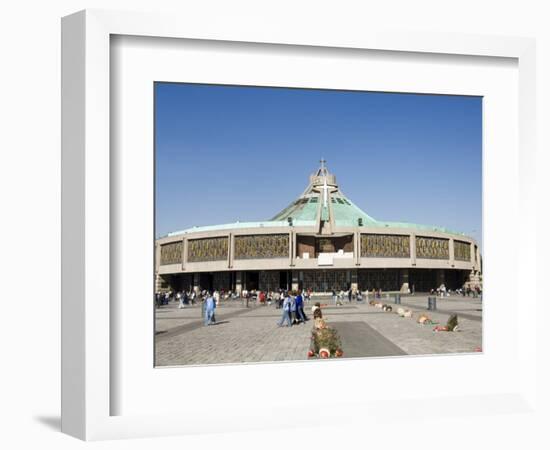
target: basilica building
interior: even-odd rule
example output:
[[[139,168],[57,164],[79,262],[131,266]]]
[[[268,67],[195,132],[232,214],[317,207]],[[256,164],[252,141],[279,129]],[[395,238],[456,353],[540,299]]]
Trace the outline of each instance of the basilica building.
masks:
[[[245,222],[197,227],[171,233],[156,240],[155,263],[156,290],[222,289],[240,292],[244,290],[309,289],[318,293],[352,289],[357,290],[381,289],[385,291],[428,291],[443,284],[454,290],[468,283],[472,288],[481,284],[481,262],[480,251],[475,240],[461,233],[438,227],[399,222],[387,222],[376,220],[364,212],[342,193],[334,175],[330,173],[322,159],[320,168],[310,176],[309,183],[303,193],[283,210],[269,220],[258,222]]]

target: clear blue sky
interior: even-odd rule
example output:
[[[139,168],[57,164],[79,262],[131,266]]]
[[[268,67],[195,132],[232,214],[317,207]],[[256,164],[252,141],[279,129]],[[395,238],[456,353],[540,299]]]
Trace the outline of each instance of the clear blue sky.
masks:
[[[307,185],[309,175],[317,169],[321,156],[326,159],[329,170],[336,175],[342,191],[368,214],[378,220],[410,222],[444,227],[469,234],[481,242],[482,99],[478,97],[398,94],[323,90],[157,83],[155,87],[156,101],[155,119],[156,135],[156,236],[194,226],[269,219],[295,199]]]

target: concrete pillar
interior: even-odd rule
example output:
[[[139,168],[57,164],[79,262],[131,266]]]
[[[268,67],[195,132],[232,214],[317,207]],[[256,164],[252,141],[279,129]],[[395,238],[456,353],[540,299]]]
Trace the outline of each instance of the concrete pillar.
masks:
[[[233,233],[229,233],[228,239],[228,243],[229,247],[228,250],[228,257],[227,261],[228,265],[228,268],[232,268],[233,266],[234,245],[234,235]]]
[[[160,267],[160,265],[161,249],[160,251],[161,246],[157,243],[155,245],[155,271],[158,272]]]
[[[186,265],[187,261],[187,239],[184,237],[182,241],[182,270],[185,270]]]
[[[444,269],[437,269],[436,276],[436,287],[439,287],[440,285],[445,283],[445,274]]]
[[[197,294],[200,290],[200,274],[198,273],[194,273],[192,274],[193,278],[193,292],[194,290]]]
[[[414,266],[416,265],[416,236],[413,232],[410,236],[410,251],[411,265]]]
[[[293,264],[293,260],[292,253],[293,255],[292,249],[293,239],[293,235],[292,230],[288,232],[289,244],[289,251],[288,249],[289,257],[289,266],[292,266]]]
[[[163,281],[161,277],[158,273],[156,273],[155,278],[155,293],[158,292],[160,292],[163,286]]]
[[[453,267],[455,266],[454,244],[454,239],[452,238],[450,238],[449,243],[449,256],[450,266]]]
[[[292,281],[291,286],[291,290],[295,291],[299,289],[299,272],[293,270],[292,272],[291,279]]]
[[[235,275],[235,291],[240,295],[243,289],[243,272],[239,271],[237,271]]]
[[[296,236],[296,232],[292,231],[291,234],[291,266],[294,266],[295,264],[296,252],[297,252],[296,247],[296,241],[297,237]]]
[[[473,269],[470,273],[468,281],[468,285],[473,289],[476,287],[481,287],[481,281],[479,272]]]
[[[350,287],[353,293],[358,291],[358,273],[357,269],[352,269],[350,272]]]
[[[406,293],[410,292],[409,283],[409,270],[407,269],[400,269],[399,274],[400,293]]]
[[[361,261],[361,234],[359,230],[357,230],[354,235],[354,253],[355,263],[358,267],[359,266]]]

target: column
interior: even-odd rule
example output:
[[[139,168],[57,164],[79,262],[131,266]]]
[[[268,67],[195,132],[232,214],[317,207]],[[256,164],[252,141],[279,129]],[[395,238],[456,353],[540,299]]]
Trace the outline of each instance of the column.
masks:
[[[409,277],[409,269],[404,268],[406,269],[400,269],[399,275],[400,279],[399,281],[400,285],[400,292],[403,293],[408,293],[410,292]]]
[[[358,273],[357,269],[352,269],[350,272],[350,287],[353,293],[358,291]]]
[[[292,266],[293,264],[292,250],[293,236],[292,230],[288,232],[289,242],[289,251],[288,249],[289,255],[289,266]]]
[[[360,265],[361,251],[361,234],[359,230],[355,232],[354,241],[355,241],[354,250],[355,263],[358,267]]]
[[[416,266],[416,234],[412,233],[410,236],[410,252],[411,264],[412,266]]]
[[[198,273],[194,273],[192,274],[193,278],[193,292],[194,290],[197,294],[200,290],[200,274]]]
[[[157,273],[156,272],[155,279],[155,293],[161,291],[163,287],[164,281],[161,276]]]
[[[445,283],[445,274],[444,269],[437,269],[436,274],[436,287],[439,287],[440,285]]]
[[[296,241],[297,239],[296,232],[292,231],[294,232],[291,232],[292,241],[291,246],[291,266],[294,266],[295,264],[296,250]]]
[[[186,269],[185,268],[187,261],[187,239],[184,237],[182,241],[182,271]]]
[[[158,272],[160,268],[160,263],[161,253],[160,248],[161,248],[160,244],[156,243],[155,246],[155,271]]]
[[[454,238],[450,238],[449,243],[449,256],[450,266],[453,267],[455,266],[454,244]]]
[[[240,296],[240,294],[243,289],[243,272],[239,271],[238,270],[235,274],[235,290]]]
[[[291,273],[291,281],[292,279],[291,286],[291,290],[295,291],[299,289],[299,275],[298,271],[293,270]]]
[[[228,268],[232,268],[233,266],[234,245],[234,235],[233,233],[229,233],[228,240],[228,246],[229,244],[228,253],[228,259],[227,264],[228,262]]]

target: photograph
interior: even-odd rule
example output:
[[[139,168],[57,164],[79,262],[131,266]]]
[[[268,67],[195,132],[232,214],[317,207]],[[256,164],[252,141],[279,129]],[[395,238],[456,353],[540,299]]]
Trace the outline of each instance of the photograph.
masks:
[[[154,367],[331,360],[359,358],[476,353],[483,353],[483,268],[482,215],[483,97],[477,96],[187,83],[154,82],[155,255],[153,305],[155,310]]]

